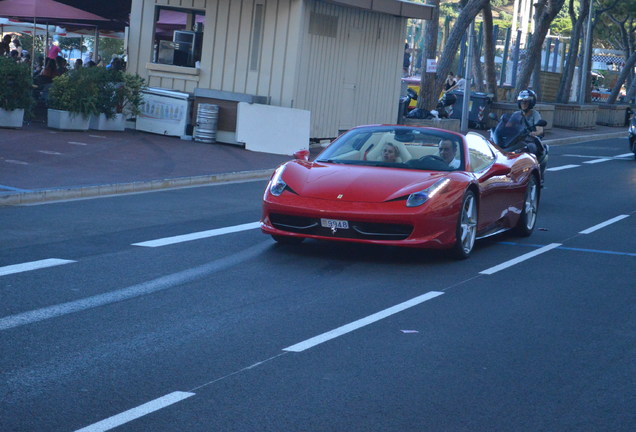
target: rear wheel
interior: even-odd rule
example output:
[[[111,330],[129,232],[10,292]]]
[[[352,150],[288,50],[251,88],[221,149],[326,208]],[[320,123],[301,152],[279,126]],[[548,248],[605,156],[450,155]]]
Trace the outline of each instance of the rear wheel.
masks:
[[[458,219],[456,230],[456,241],[453,249],[453,253],[457,259],[462,259],[468,258],[474,246],[477,230],[477,203],[474,191],[468,190],[464,196]]]
[[[283,236],[277,235],[272,235],[272,237],[277,243],[282,244],[292,245],[299,244],[303,242],[304,238],[300,237]]]
[[[631,149],[634,154],[634,157],[636,161],[636,138],[631,138],[630,141]]]
[[[538,210],[539,200],[539,188],[535,176],[531,176],[527,185],[523,207],[516,229],[517,234],[524,237],[530,236],[535,228]]]

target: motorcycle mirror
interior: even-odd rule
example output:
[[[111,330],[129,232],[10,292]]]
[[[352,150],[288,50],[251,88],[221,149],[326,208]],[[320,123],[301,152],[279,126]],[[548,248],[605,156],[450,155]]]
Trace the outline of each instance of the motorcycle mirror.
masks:
[[[547,121],[543,119],[537,122],[537,126],[539,126],[543,127],[547,125]]]
[[[418,96],[416,92],[411,88],[407,88],[407,93],[410,98],[411,96],[411,99],[416,100],[418,99]]]
[[[495,113],[491,112],[488,115],[488,117],[492,120],[496,120],[494,121],[498,120],[497,115]]]

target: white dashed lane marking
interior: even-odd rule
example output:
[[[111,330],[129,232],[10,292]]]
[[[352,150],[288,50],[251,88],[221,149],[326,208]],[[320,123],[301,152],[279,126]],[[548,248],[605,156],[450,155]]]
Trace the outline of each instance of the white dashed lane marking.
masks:
[[[77,261],[52,258],[47,259],[35,261],[12,265],[0,267],[0,276],[1,276],[29,271],[56,266],[72,263]]]
[[[589,234],[621,220],[626,218],[630,216],[628,215],[620,215],[618,216],[601,223],[589,228],[579,232],[581,234]]]
[[[358,329],[405,310],[444,294],[443,292],[432,291],[427,293],[363,318],[335,329],[311,338],[304,341],[283,349],[283,351],[297,352],[301,352],[320,344]]]
[[[157,411],[195,395],[195,393],[176,391],[151,401],[111,417],[78,430],[75,432],[96,432],[107,431],[149,414]]]
[[[566,165],[548,168],[547,167],[546,171],[559,171],[574,168],[580,167],[580,165],[576,165],[570,164],[571,165]]]
[[[135,246],[150,247],[159,247],[184,242],[217,236],[237,232],[260,228],[260,222],[254,222],[245,224],[210,230],[170,237],[141,242],[132,244]]]
[[[21,165],[28,165],[28,163],[27,162],[15,160],[8,159],[4,161],[7,163],[9,163]]]

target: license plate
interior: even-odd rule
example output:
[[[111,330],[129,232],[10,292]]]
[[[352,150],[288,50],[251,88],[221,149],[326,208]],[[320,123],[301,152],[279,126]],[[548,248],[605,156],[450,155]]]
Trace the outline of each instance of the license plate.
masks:
[[[350,228],[349,227],[348,221],[343,220],[325,219],[321,219],[321,226],[329,228],[346,229]]]

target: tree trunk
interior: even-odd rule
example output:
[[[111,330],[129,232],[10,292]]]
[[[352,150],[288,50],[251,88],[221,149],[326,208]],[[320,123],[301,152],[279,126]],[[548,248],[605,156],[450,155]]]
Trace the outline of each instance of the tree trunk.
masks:
[[[422,74],[422,88],[433,89],[425,93],[421,91],[418,100],[418,108],[435,108],[438,97],[442,90],[444,82],[449,71],[450,71],[463,35],[466,33],[469,26],[476,16],[489,2],[489,0],[470,0],[462,10],[455,24],[452,29],[437,66],[437,74]],[[434,24],[435,32],[437,33],[438,24]],[[436,23],[435,18],[427,23]],[[434,0],[435,4],[439,5],[439,0]],[[425,46],[430,46],[428,38]]]
[[[472,57],[473,61],[472,68],[472,73],[477,91],[483,92],[484,88],[484,78],[479,52],[479,44],[476,42],[472,46]],[[474,27],[472,36],[474,41],[477,41],[476,29]],[[467,85],[470,81],[467,76]]]
[[[426,24],[422,54],[422,69],[420,87],[417,103],[417,108],[424,109],[432,109],[435,107],[440,91],[435,91],[436,74],[426,72],[426,65],[427,59],[433,59],[437,58],[436,54],[436,50],[438,38],[439,22],[439,0],[434,0],[428,3],[434,7],[433,16]],[[439,72],[439,64],[438,66],[438,74]]]
[[[615,86],[612,90],[608,99],[607,104],[614,104],[616,101],[621,87],[625,81],[630,72],[634,67],[636,63],[636,51],[634,51],[631,56],[627,59],[625,64],[618,78]]]
[[[565,68],[562,72],[559,89],[557,96],[557,102],[562,103],[567,103],[569,100],[570,93],[579,50],[580,38],[582,34],[583,28],[589,9],[589,0],[583,0],[581,4],[579,19],[574,18],[573,12],[571,12],[571,18],[573,21],[573,28],[570,49],[568,53]],[[570,1],[570,8],[573,9],[573,1]]]
[[[494,44],[493,23],[492,10],[489,2],[484,8],[482,12],[484,21],[484,54],[487,88],[487,92],[493,94],[493,100],[497,102],[497,83],[495,63],[494,58],[495,57]]]
[[[516,84],[515,93],[519,93],[522,90],[528,87],[533,70],[536,62],[540,62],[542,46],[548,31],[552,22],[560,10],[565,0],[542,0],[537,4],[538,12],[537,14],[539,18],[535,28],[535,32],[528,47],[526,55],[526,60],[523,64]]]
[[[632,79],[631,85],[630,85],[626,94],[626,102],[629,103],[636,95],[636,79]]]

